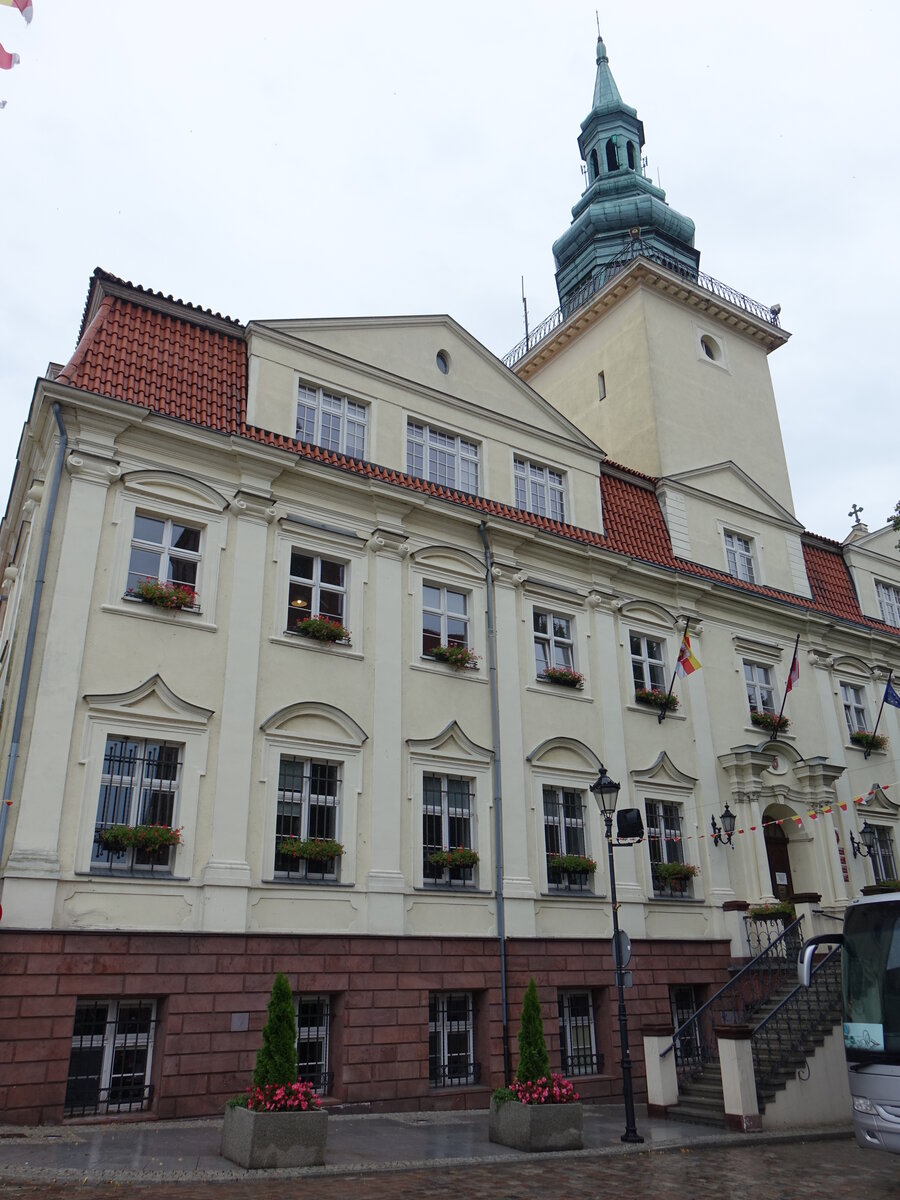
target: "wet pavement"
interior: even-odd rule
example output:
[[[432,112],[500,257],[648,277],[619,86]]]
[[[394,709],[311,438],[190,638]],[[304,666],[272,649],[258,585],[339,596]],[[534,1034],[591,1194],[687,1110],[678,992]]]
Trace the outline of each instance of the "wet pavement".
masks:
[[[900,1163],[895,1157],[858,1149],[847,1126],[800,1133],[742,1135],[674,1121],[649,1119],[639,1109],[637,1125],[645,1143],[638,1146],[622,1144],[623,1114],[616,1105],[585,1108],[585,1150],[531,1156],[488,1142],[486,1113],[342,1115],[330,1117],[326,1167],[249,1172],[218,1156],[221,1120],[85,1125],[31,1129],[0,1127],[0,1196],[53,1200],[74,1194],[81,1200],[131,1196],[186,1200],[280,1200],[285,1195],[333,1200],[427,1200],[452,1194],[467,1200],[515,1200],[613,1197],[617,1200],[722,1199],[751,1196],[755,1200],[900,1200]]]

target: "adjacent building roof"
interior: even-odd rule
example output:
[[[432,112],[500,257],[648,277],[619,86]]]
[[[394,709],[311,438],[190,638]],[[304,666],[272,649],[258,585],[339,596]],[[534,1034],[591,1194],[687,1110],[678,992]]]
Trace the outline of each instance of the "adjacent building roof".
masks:
[[[839,543],[809,534],[802,541],[812,599],[777,589],[745,583],[724,572],[675,556],[655,490],[658,480],[606,460],[600,470],[605,531],[601,533],[550,520],[486,498],[443,487],[389,468],[343,455],[247,424],[247,350],[242,323],[124,282],[98,269],[93,275],[78,346],[57,380],[79,389],[144,408],[187,423],[293,452],[304,458],[525,525],[585,545],[613,551],[653,565],[897,636],[898,630],[863,614]]]

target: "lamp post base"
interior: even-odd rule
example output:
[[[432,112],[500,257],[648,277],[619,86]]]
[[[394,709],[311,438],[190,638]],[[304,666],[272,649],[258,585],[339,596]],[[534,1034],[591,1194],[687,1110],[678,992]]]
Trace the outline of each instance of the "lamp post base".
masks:
[[[621,1137],[621,1141],[625,1143],[638,1144],[643,1144],[645,1139],[636,1132],[630,1132],[626,1131]]]

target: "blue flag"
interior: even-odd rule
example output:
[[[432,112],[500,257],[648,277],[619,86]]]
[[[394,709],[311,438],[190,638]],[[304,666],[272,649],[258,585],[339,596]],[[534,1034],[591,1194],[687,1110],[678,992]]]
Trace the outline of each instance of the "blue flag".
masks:
[[[893,686],[891,681],[887,680],[884,696],[884,703],[900,708],[900,696]]]

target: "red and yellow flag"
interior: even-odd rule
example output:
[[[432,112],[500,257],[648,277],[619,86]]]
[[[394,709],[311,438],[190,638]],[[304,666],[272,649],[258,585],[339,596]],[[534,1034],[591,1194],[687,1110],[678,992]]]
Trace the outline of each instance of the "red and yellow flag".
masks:
[[[689,633],[686,629],[684,634],[677,658],[676,667],[677,674],[682,677],[686,676],[701,668],[701,663],[692,652]]]
[[[33,5],[32,0],[0,0],[0,4],[13,7],[19,10],[27,23],[31,22],[33,15]]]

